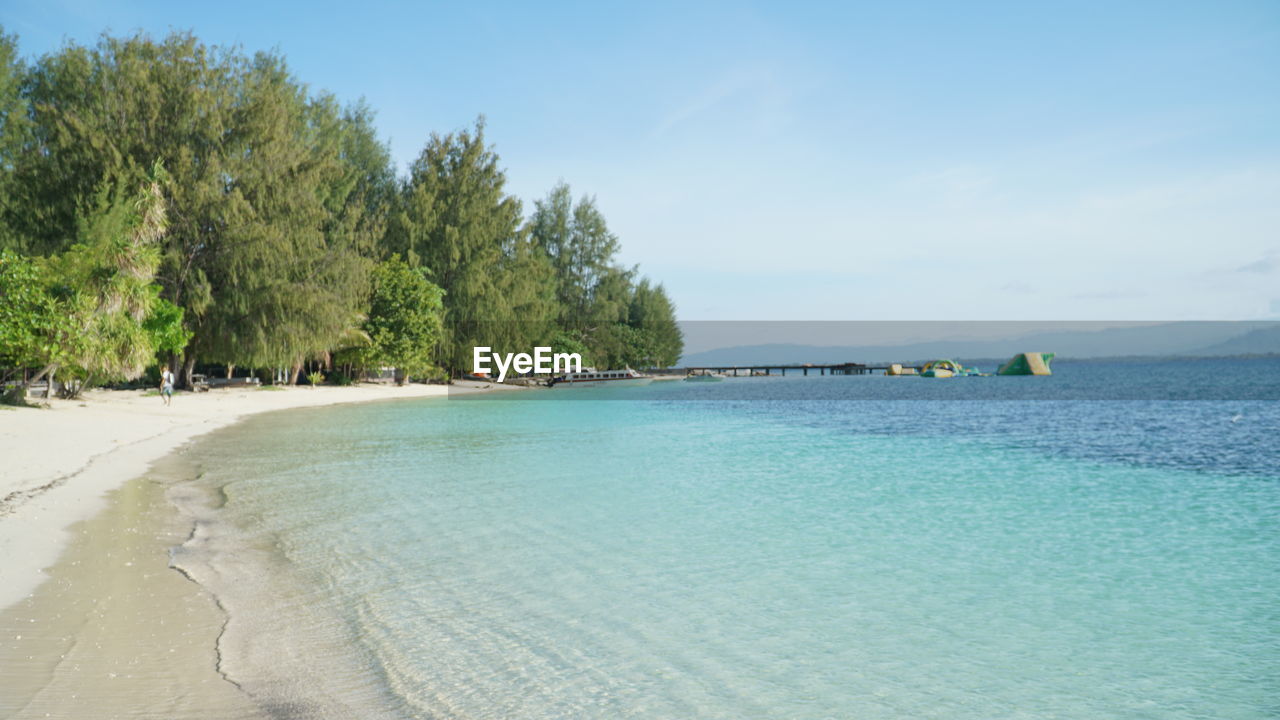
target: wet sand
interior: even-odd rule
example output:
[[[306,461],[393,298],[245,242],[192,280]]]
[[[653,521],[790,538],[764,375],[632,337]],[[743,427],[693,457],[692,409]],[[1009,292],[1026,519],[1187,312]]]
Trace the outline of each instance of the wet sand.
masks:
[[[217,640],[226,619],[211,596],[195,583],[169,566],[168,548],[180,544],[190,531],[166,500],[163,482],[151,475],[128,482],[110,494],[106,510],[71,529],[73,540],[60,561],[47,571],[50,578],[24,600],[0,613],[0,718],[26,718],[259,718],[266,717],[238,688],[218,673]]]

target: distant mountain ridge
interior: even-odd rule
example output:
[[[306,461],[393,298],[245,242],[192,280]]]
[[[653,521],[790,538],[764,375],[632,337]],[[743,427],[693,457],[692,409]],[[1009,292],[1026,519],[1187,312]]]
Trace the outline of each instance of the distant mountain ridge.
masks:
[[[1241,335],[1211,346],[1203,348],[1198,352],[1189,353],[1195,355],[1208,355],[1213,356],[1280,353],[1280,325],[1252,330]]]
[[[1054,352],[1065,358],[1085,358],[1182,355],[1197,356],[1280,353],[1280,324],[1272,322],[1233,323],[1205,322],[1189,322],[1091,331],[1051,331],[993,340],[943,340],[896,345],[834,346],[795,344],[759,344],[720,348],[688,354],[682,358],[682,365],[756,365],[770,363],[809,363],[824,364],[850,362],[873,364],[896,362],[912,363],[940,358],[980,359],[1008,358],[1019,352]]]

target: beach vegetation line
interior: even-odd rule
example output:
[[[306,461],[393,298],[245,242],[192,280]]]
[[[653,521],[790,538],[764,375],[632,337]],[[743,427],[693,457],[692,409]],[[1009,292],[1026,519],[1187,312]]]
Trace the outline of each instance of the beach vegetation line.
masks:
[[[180,386],[191,387],[197,371],[251,372],[292,384],[310,371],[351,380],[395,367],[397,380],[444,378],[467,371],[475,345],[506,353],[539,346],[577,353],[599,367],[671,365],[681,356],[683,340],[667,290],[618,260],[620,243],[591,195],[574,198],[568,183],[559,183],[526,214],[522,202],[506,190],[506,173],[486,134],[483,116],[465,130],[430,134],[421,153],[401,177],[374,125],[374,111],[362,102],[345,104],[295,78],[281,54],[207,45],[192,34],[103,36],[90,47],[69,42],[55,52],[28,60],[20,56],[17,38],[0,28],[0,327],[0,379],[23,395],[27,384],[56,379],[63,392],[153,375],[161,365],[176,369]]]

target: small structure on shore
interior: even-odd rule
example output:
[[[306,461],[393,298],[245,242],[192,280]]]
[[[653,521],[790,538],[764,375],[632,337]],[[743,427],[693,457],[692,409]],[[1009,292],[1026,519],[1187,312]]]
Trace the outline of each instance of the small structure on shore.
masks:
[[[1029,352],[1016,355],[998,369],[997,375],[1037,375],[1046,376],[1051,375],[1049,364],[1055,358],[1055,353],[1043,352]]]

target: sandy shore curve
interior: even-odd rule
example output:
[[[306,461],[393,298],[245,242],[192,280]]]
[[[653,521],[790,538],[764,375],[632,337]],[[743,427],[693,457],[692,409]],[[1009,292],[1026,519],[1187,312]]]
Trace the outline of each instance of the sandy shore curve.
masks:
[[[89,391],[81,400],[51,400],[42,408],[13,408],[0,406],[0,557],[6,558],[0,576],[0,609],[25,599],[46,577],[45,570],[56,562],[70,539],[69,526],[87,520],[106,506],[104,494],[145,473],[150,465],[196,437],[231,424],[249,415],[286,409],[398,399],[436,397],[503,387],[463,382],[450,386],[413,384],[401,386],[365,384],[349,387],[301,387],[232,389],[179,394],[167,408],[159,397],[140,391]]]

